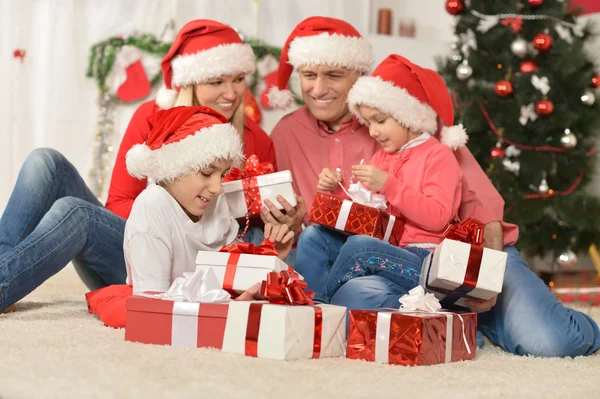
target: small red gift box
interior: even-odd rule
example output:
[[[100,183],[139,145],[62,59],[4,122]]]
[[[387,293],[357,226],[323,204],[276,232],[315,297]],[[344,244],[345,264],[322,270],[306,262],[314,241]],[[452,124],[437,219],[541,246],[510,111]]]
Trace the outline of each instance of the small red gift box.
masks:
[[[398,246],[400,242],[404,229],[404,222],[396,217],[381,210],[327,194],[317,193],[314,199],[310,210],[308,219],[312,222],[352,234],[366,235],[390,242],[392,244]]]
[[[469,312],[462,313],[446,312],[429,313],[421,312],[400,311],[396,309],[380,309],[376,310],[350,310],[350,318],[346,356],[350,359],[359,359],[376,362],[403,365],[431,365],[473,359],[476,354],[476,342],[477,314]]]

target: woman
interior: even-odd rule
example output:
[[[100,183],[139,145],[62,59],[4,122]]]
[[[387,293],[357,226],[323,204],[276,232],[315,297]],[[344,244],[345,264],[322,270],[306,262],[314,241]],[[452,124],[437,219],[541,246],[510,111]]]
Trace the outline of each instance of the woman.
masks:
[[[275,162],[271,140],[257,125],[243,117],[243,97],[246,87],[244,76],[254,71],[254,54],[249,46],[245,45],[233,29],[216,21],[196,20],[185,25],[178,34],[170,50],[161,63],[166,89],[160,92],[157,100],[142,104],[133,116],[121,144],[114,169],[106,208],[96,199],[72,164],[56,151],[51,149],[37,149],[30,154],[20,171],[15,187],[0,221],[0,313],[24,297],[72,261],[79,275],[90,289],[125,282],[126,272],[123,251],[123,236],[125,224],[135,197],[145,188],[147,182],[129,177],[125,164],[125,155],[132,146],[144,142],[150,132],[145,119],[156,110],[186,103],[211,106],[232,121],[243,139],[245,155],[256,153],[261,162]],[[178,95],[171,85],[181,89]]]

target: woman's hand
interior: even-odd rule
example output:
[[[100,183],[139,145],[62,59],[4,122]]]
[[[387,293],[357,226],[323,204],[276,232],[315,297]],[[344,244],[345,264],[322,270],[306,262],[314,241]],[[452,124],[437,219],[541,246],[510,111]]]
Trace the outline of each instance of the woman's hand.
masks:
[[[286,258],[291,250],[294,240],[295,235],[293,231],[290,231],[287,225],[274,225],[270,223],[265,223],[264,236],[266,241],[267,238],[270,242],[275,243],[275,248],[279,253],[278,257],[283,260]]]

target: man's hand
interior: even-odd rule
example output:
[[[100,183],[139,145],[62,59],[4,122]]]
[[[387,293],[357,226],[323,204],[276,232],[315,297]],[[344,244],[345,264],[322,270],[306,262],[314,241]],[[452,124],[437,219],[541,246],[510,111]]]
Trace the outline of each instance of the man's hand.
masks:
[[[487,224],[485,228],[484,235],[484,242],[483,246],[487,248],[504,251],[503,234],[501,222],[495,221]]]
[[[265,240],[269,240],[270,242],[275,243],[275,248],[278,252],[278,257],[283,260],[287,257],[291,249],[294,242],[294,232],[289,230],[288,226],[284,224],[282,225],[274,225],[266,222],[264,230],[264,234]]]
[[[296,240],[302,230],[302,226],[303,220],[306,215],[307,211],[306,205],[304,199],[300,196],[296,196],[297,203],[296,207],[291,206],[291,204],[281,196],[277,195],[277,200],[283,207],[286,213],[281,212],[271,201],[267,200],[263,201],[265,206],[262,210],[260,216],[264,224],[269,223],[275,225],[285,224],[290,230],[294,232]]]
[[[496,296],[488,300],[472,299],[465,299],[464,301],[466,306],[473,312],[479,313],[483,313],[488,311],[492,309],[495,305],[497,301],[497,296]]]
[[[341,172],[337,171],[333,171],[328,168],[324,168],[320,174],[319,173],[319,178],[318,182],[317,189],[322,191],[329,192],[336,190],[339,186],[339,184],[342,180],[342,176]]]
[[[352,171],[354,175],[361,183],[369,189],[377,192],[381,191],[387,180],[389,175],[384,171],[379,169],[372,165],[356,165],[352,167]]]

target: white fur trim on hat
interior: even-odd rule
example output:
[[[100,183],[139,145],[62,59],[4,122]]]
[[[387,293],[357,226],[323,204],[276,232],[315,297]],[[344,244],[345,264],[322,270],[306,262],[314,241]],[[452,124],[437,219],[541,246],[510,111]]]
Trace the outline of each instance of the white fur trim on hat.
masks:
[[[454,150],[462,146],[466,145],[468,140],[468,136],[462,124],[459,124],[454,126],[448,127],[443,127],[440,134],[441,138],[441,143],[445,145]]]
[[[410,95],[406,89],[396,86],[392,83],[373,76],[365,76],[358,79],[351,89],[348,96],[348,102],[350,110],[361,122],[365,122],[361,117],[357,107],[364,105],[375,108],[386,114],[390,115],[399,123],[419,133],[427,132],[433,135],[437,132],[437,113],[427,104],[423,103],[416,98]]]
[[[274,108],[279,109],[287,109],[292,105],[294,101],[294,97],[293,93],[289,90],[281,90],[275,86],[272,86],[267,93],[267,97],[269,101],[269,105]]]
[[[249,74],[254,72],[255,68],[255,55],[250,45],[244,44],[232,43],[213,47],[209,49],[192,54],[186,55],[181,55],[174,58],[171,65],[173,71],[172,78],[172,86],[185,86],[202,83],[212,79],[220,77],[224,75],[236,75],[240,73]]]
[[[144,144],[134,145],[128,152],[126,156],[126,166],[130,175],[140,179],[149,178],[157,182],[169,182],[179,177],[206,167],[218,159],[231,159],[234,164],[238,164],[243,158],[242,147],[238,132],[231,124],[217,124],[210,127],[204,128],[189,136],[177,142],[163,145],[160,149],[152,150]]]
[[[296,69],[305,65],[328,65],[338,67],[343,67],[365,73],[370,72],[373,61],[371,46],[368,40],[358,37],[352,37],[336,34],[321,33],[323,34],[296,38],[290,43],[288,53],[289,63]]]
[[[172,89],[168,89],[164,86],[159,89],[156,99],[156,103],[160,108],[165,110],[173,107],[176,101],[178,95],[177,91]]]

